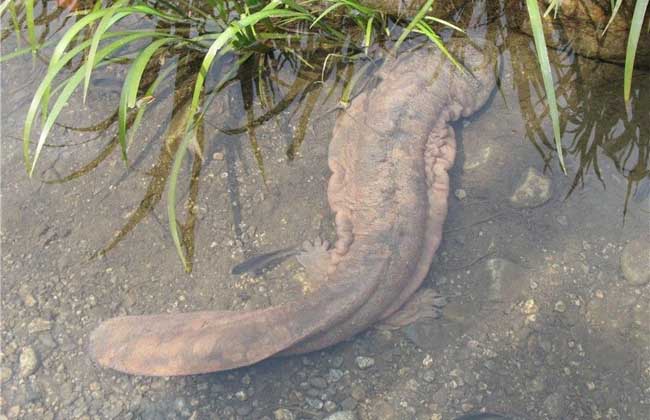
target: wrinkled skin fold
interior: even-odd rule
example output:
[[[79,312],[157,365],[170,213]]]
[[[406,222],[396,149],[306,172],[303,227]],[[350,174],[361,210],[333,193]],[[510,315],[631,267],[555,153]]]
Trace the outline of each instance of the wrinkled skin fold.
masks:
[[[132,374],[161,376],[186,375],[226,370],[252,364],[272,356],[304,353],[324,348],[349,338],[407,306],[425,278],[442,235],[442,227],[446,216],[449,187],[448,172],[454,161],[456,146],[451,122],[474,113],[486,103],[495,85],[496,52],[492,46],[480,51],[462,41],[450,41],[449,48],[470,71],[460,72],[434,48],[421,48],[387,61],[378,72],[376,83],[353,100],[349,108],[338,116],[329,149],[328,163],[332,173],[327,190],[330,207],[335,214],[337,240],[331,249],[314,253],[307,268],[319,287],[298,301],[249,312],[209,311],[191,313],[117,317],[104,322],[91,334],[89,349],[93,359],[102,366]]]

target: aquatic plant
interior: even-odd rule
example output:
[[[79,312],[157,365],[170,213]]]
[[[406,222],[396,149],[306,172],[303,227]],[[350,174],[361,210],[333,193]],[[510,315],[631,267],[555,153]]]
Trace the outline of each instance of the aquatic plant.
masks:
[[[412,34],[423,36],[436,45],[454,62],[437,31],[441,28],[463,29],[431,13],[435,0],[420,0],[421,6],[410,19],[396,20],[364,0],[241,0],[237,1],[205,0],[199,2],[156,0],[116,0],[112,1],[58,0],[59,8],[48,7],[48,0],[5,0],[0,3],[0,15],[8,15],[12,27],[3,29],[1,39],[13,32],[28,45],[1,57],[0,62],[25,53],[47,62],[48,69],[33,98],[26,117],[22,139],[25,165],[29,175],[33,175],[49,134],[72,95],[81,87],[85,101],[94,71],[116,63],[128,65],[116,112],[95,128],[99,130],[117,124],[117,135],[91,162],[62,180],[72,179],[93,170],[118,147],[125,163],[129,162],[128,152],[145,112],[158,96],[161,83],[171,72],[165,61],[172,56],[180,56],[188,72],[176,79],[187,84],[176,98],[176,105],[186,107],[184,124],[168,132],[153,179],[146,197],[104,252],[121,240],[161,198],[165,185],[169,185],[167,199],[169,226],[174,243],[186,269],[191,267],[190,219],[183,226],[177,219],[177,188],[182,165],[189,151],[195,155],[194,173],[200,170],[202,155],[201,129],[205,110],[226,85],[239,77],[248,124],[244,127],[220,128],[225,133],[247,133],[261,176],[265,177],[264,165],[255,134],[255,127],[278,113],[296,97],[307,98],[301,120],[306,123],[321,88],[313,85],[314,77],[305,83],[298,81],[283,99],[271,105],[267,95],[276,91],[269,76],[274,56],[278,54],[325,77],[334,61],[347,62],[367,59],[370,47],[388,39],[394,51]],[[562,170],[564,166],[560,119],[542,20],[558,14],[563,3],[557,0],[546,1],[548,8],[541,14],[537,0],[526,0],[550,118],[553,125],[554,145]],[[649,0],[636,0],[629,32],[624,81],[625,100],[629,101],[635,54]],[[352,89],[362,73],[347,75],[340,102],[343,107],[349,102]],[[64,18],[59,39],[51,36],[49,23],[57,20],[63,13]],[[286,155],[292,160],[305,132],[299,129]],[[264,115],[255,117],[251,109],[255,95],[268,109]],[[231,64],[222,66],[217,77],[210,69],[225,56],[236,57]],[[623,0],[612,0],[610,24],[619,11]],[[32,133],[40,127],[38,139],[32,148]],[[257,76],[242,78],[242,72]]]
[[[552,122],[556,149],[562,169],[566,173],[562,150],[560,127],[560,120],[555,92],[551,67],[549,61],[542,20],[537,0],[526,0],[526,4],[536,48],[538,60],[543,79],[550,115]],[[629,31],[626,53],[624,76],[624,97],[626,102],[630,102],[631,94],[631,84],[636,52],[645,16],[647,11],[649,0],[636,0]],[[547,8],[543,14],[546,19],[552,12],[556,18],[562,6],[562,0],[549,0]],[[611,15],[608,23],[603,30],[604,35],[620,10],[623,0],[611,0]],[[650,24],[647,30],[650,31]]]
[[[116,139],[92,162],[76,174],[95,168],[118,144],[124,161],[128,163],[128,150],[148,105],[155,99],[166,57],[181,51],[190,51],[197,63],[193,85],[188,100],[187,117],[180,133],[167,149],[174,151],[167,179],[168,185],[167,208],[171,235],[185,267],[189,269],[176,211],[178,178],[188,150],[200,156],[202,152],[197,136],[201,126],[205,110],[222,88],[242,66],[257,66],[261,76],[268,61],[264,60],[265,55],[278,51],[307,66],[323,68],[333,60],[355,60],[364,58],[371,44],[391,35],[390,18],[380,10],[364,6],[355,0],[332,0],[323,11],[321,2],[286,0],[259,1],[255,0],[238,1],[208,0],[199,3],[144,0],[117,0],[109,2],[59,1],[59,5],[72,9],[75,20],[63,33],[46,61],[49,67],[34,95],[25,119],[23,134],[23,152],[25,165],[29,175],[33,175],[47,139],[61,113],[76,90],[81,87],[85,102],[93,72],[112,63],[129,63],[121,92],[117,112],[108,122],[117,122],[118,130]],[[37,54],[54,42],[36,34],[37,19],[33,13],[47,14],[47,1],[37,3],[33,0],[5,0],[0,6],[0,12],[9,11],[17,35],[21,34],[22,24],[26,26],[28,46],[2,58],[3,60],[25,53]],[[428,15],[434,0],[427,0],[414,18],[406,21],[394,48],[398,47],[411,33],[423,34],[440,48],[453,60],[433,26],[439,24],[458,29],[444,20]],[[206,91],[205,86],[213,65],[226,55],[235,55],[234,65],[221,71],[215,86]],[[304,56],[309,49],[326,51],[325,60],[313,65]],[[353,85],[357,78],[351,77],[340,102],[347,103]],[[253,150],[257,150],[253,127],[255,121],[249,121],[248,130]],[[129,22],[135,17],[145,17],[135,29],[120,22]],[[40,131],[32,153],[32,133],[40,124]],[[290,159],[302,140],[297,140],[288,152]],[[257,85],[260,99],[264,97],[264,83]],[[128,223],[117,236],[118,241],[130,228]],[[263,163],[259,154],[255,155],[263,175]],[[64,70],[73,67],[72,75],[63,77]]]

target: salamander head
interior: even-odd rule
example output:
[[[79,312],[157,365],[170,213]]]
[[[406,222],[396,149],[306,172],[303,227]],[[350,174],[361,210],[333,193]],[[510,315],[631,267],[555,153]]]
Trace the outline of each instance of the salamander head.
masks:
[[[498,49],[492,44],[488,43],[479,49],[466,40],[454,39],[446,44],[449,50],[460,63],[465,67],[466,71],[462,72],[454,66],[453,72],[457,76],[452,78],[449,85],[449,91],[451,98],[462,106],[462,116],[466,117],[472,114],[482,107],[491,95],[495,87],[497,74],[499,70],[498,61]],[[450,67],[454,65],[449,63]]]

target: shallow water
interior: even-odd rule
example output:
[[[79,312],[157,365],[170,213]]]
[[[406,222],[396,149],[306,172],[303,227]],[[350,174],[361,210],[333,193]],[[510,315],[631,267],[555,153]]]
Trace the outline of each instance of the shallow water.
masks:
[[[485,26],[479,16],[470,36],[496,40],[502,51],[499,90],[480,113],[456,125],[459,152],[451,176],[450,208],[443,241],[424,287],[435,287],[450,299],[439,320],[425,319],[398,331],[372,330],[335,347],[305,356],[270,360],[230,372],[182,378],[146,378],[129,376],[95,367],[86,354],[87,335],[102,320],[119,315],[211,309],[241,310],[262,307],[300,297],[311,285],[293,258],[258,277],[230,275],[231,267],[253,255],[288,247],[316,236],[332,238],[332,221],[326,199],[327,147],[336,115],[341,86],[306,71],[298,75],[287,64],[279,70],[279,93],[286,95],[294,84],[300,95],[285,109],[254,130],[228,134],[224,128],[242,127],[266,111],[258,102],[246,113],[246,83],[233,83],[212,103],[206,119],[203,164],[195,169],[194,191],[190,185],[191,165],[186,165],[179,198],[192,197],[196,223],[192,274],[184,274],[168,232],[164,191],[170,142],[163,139],[173,106],[173,96],[162,96],[150,110],[130,150],[131,164],[126,170],[116,150],[85,176],[58,185],[43,182],[65,176],[96,158],[115,133],[84,133],[58,126],[49,141],[71,147],[47,147],[34,180],[25,175],[20,141],[23,118],[45,65],[26,56],[2,64],[2,415],[30,419],[68,418],[319,419],[338,411],[350,411],[359,419],[445,419],[483,409],[525,419],[650,418],[650,290],[648,284],[635,284],[622,273],[620,259],[629,243],[648,240],[650,215],[648,145],[650,134],[650,72],[636,70],[631,111],[622,102],[622,67],[553,51],[562,109],[568,174],[562,175],[550,142],[552,131],[545,115],[531,38],[494,24]],[[61,121],[74,127],[95,124],[114,111],[121,86],[111,81],[125,72],[117,65],[96,78],[85,105],[76,94]],[[120,242],[102,258],[90,258],[109,244],[117,231],[135,220],[140,203],[155,204]],[[520,183],[530,172],[545,186],[523,202],[512,202]],[[304,137],[292,160],[286,152],[304,129]],[[39,363],[26,370],[32,350]],[[15,39],[3,42],[3,53],[12,49]]]

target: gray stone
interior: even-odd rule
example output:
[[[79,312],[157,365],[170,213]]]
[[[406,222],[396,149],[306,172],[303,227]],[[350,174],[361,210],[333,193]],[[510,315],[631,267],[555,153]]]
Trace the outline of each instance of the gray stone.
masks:
[[[563,398],[558,392],[552,393],[544,400],[543,405],[548,414],[553,418],[560,418],[563,412],[564,408],[564,403]]]
[[[330,400],[326,400],[324,404],[324,409],[329,413],[331,413],[335,411],[337,407],[336,403]]]
[[[238,407],[236,410],[236,413],[241,416],[248,416],[252,411],[253,410],[251,406],[247,405],[243,405],[245,406]]]
[[[333,383],[337,382],[344,376],[344,372],[339,369],[330,369],[327,375],[327,380],[329,383]]]
[[[620,260],[621,269],[625,277],[630,284],[637,286],[647,284],[650,280],[650,239],[637,239],[629,242],[624,248]]]
[[[560,313],[564,313],[566,310],[566,304],[561,300],[560,300],[555,303],[554,308],[555,311]]]
[[[482,142],[474,146],[465,151],[466,155],[466,158],[463,165],[463,171],[471,171],[483,167],[487,163],[491,161],[494,153],[490,144]]]
[[[20,354],[19,359],[19,373],[21,377],[27,377],[33,374],[38,368],[40,363],[38,355],[34,349],[30,346],[26,346],[28,347],[23,348]]]
[[[18,293],[20,297],[24,304],[28,307],[33,307],[37,302],[33,295],[32,294],[30,288],[26,285],[22,285],[19,289]]]
[[[240,390],[235,393],[235,397],[239,400],[241,401],[245,401],[248,399],[248,395],[247,394],[244,390]]]
[[[340,368],[343,364],[344,361],[342,356],[336,356],[332,358],[330,363],[332,367],[336,368]]]
[[[350,397],[349,397],[345,399],[340,403],[342,409],[346,411],[350,411],[356,408],[357,404],[356,400]]]
[[[525,272],[521,267],[508,260],[500,258],[491,258],[486,261],[484,267],[485,272],[489,280],[488,291],[488,300],[495,302],[512,302],[522,298],[523,292],[527,287]]]
[[[12,370],[8,367],[4,366],[0,368],[0,383],[4,383],[8,381],[11,378],[12,374]]]
[[[326,418],[325,420],[357,420],[357,417],[353,411],[339,411],[334,413],[327,417]]]
[[[552,184],[550,179],[537,171],[537,169],[530,167],[524,174],[518,184],[509,200],[513,206],[521,208],[532,208],[540,206],[547,202],[551,196],[551,188]]]
[[[319,410],[323,408],[323,403],[320,399],[307,397],[309,398],[306,398],[306,402],[309,407],[316,410]]]
[[[324,378],[320,377],[312,377],[309,381],[312,386],[319,389],[323,389],[327,387],[327,382]]]
[[[358,356],[355,360],[356,364],[357,365],[359,369],[366,369],[371,367],[374,366],[375,362],[374,358],[362,356]]]
[[[29,334],[33,334],[38,332],[49,331],[51,328],[51,321],[41,318],[35,318],[28,324],[27,328]]]
[[[422,379],[426,382],[431,383],[434,381],[436,376],[434,371],[430,369],[428,369],[424,371],[422,375]]]
[[[294,420],[295,418],[294,414],[289,410],[285,408],[280,408],[276,410],[273,412],[275,420]]]

